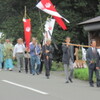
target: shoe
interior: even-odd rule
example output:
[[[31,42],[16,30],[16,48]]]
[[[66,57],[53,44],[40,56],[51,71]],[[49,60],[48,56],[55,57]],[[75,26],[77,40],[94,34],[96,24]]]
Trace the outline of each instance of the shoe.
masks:
[[[97,84],[98,89],[100,86],[100,85]]]
[[[0,69],[1,72],[3,70],[1,69]]]
[[[69,80],[72,84],[73,82],[71,78],[70,77]]]
[[[94,85],[92,84],[90,84],[90,87],[94,87]]]
[[[97,85],[98,88],[100,88],[100,86]]]
[[[12,71],[12,68],[9,68],[9,71]]]
[[[28,72],[25,73],[28,74]]]
[[[36,72],[37,75],[40,75],[38,74],[40,73]]]
[[[21,73],[21,71],[18,72]]]
[[[69,83],[69,81],[67,81],[64,83]]]
[[[49,79],[49,76],[47,76],[47,79]]]

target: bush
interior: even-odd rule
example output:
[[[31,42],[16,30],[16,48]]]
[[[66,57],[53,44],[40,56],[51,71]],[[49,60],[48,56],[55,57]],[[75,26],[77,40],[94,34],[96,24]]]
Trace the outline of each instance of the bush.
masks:
[[[52,64],[51,72],[52,71],[63,71],[64,70],[62,62],[57,62],[53,61]]]
[[[88,80],[88,68],[83,68],[85,69],[74,69],[74,77],[81,80]]]
[[[89,77],[88,70],[88,68],[85,68],[81,69],[74,69],[74,77],[78,79],[88,81]],[[96,81],[96,78],[94,74],[94,81]]]

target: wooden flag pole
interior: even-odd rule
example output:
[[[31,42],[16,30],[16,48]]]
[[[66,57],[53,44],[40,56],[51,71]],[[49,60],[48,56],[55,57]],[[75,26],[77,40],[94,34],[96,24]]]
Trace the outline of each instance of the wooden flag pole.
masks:
[[[27,13],[26,6],[23,8],[25,9],[24,13],[24,17],[25,19],[27,17]]]
[[[82,47],[87,47],[88,48],[93,46],[83,45],[73,44],[65,43],[61,43],[64,44],[73,46]],[[100,47],[95,47],[99,49]]]

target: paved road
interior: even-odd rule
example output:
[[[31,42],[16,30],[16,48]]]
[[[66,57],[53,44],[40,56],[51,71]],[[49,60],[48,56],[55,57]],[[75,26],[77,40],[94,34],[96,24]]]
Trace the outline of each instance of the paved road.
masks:
[[[0,100],[96,100],[94,99],[100,100],[100,89],[96,87],[93,88],[89,87],[88,83],[83,81],[78,80],[74,80],[74,83],[66,84],[65,85],[65,81],[64,76],[60,75],[62,74],[60,73],[55,74],[57,73],[52,72],[50,79],[46,79],[44,76],[44,74],[40,75],[37,75],[33,76],[29,74],[21,73],[19,73],[15,71],[11,72],[7,71],[1,71],[0,74]]]

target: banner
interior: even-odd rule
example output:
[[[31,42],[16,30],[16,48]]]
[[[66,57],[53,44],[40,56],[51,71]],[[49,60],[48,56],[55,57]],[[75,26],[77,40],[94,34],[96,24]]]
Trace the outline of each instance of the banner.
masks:
[[[63,30],[67,30],[66,24],[65,26],[63,19],[62,21],[63,18],[67,23],[71,23],[70,22],[59,14],[55,8],[55,7],[50,0],[42,0],[35,6],[40,9],[46,13],[47,13],[53,16],[53,17],[56,21],[62,28]]]
[[[55,23],[55,19],[49,18],[47,18],[47,20],[45,24],[45,32],[43,33],[44,37],[44,41],[45,43],[47,39],[51,40],[54,27]]]
[[[31,39],[31,20],[29,19],[23,19],[24,27],[24,33],[26,46],[27,47],[29,48],[29,44]]]

